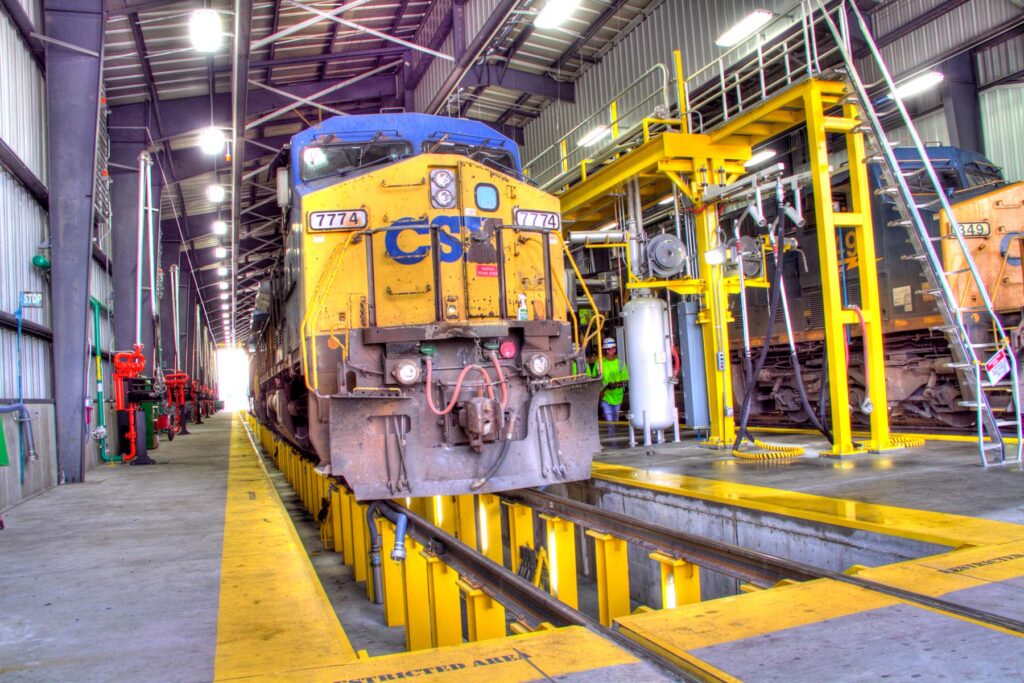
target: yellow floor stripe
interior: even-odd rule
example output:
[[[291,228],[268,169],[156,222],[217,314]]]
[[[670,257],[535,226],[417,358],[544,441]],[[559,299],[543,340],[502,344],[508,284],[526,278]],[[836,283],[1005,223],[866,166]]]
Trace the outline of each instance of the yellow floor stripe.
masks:
[[[356,660],[356,655],[332,608],[289,517],[255,450],[237,414],[232,420],[215,663],[215,680],[260,677],[275,679],[289,673]]]
[[[976,546],[1013,541],[1024,538],[1024,526],[1006,522],[931,511],[867,503],[720,480],[715,480],[635,468],[607,463],[594,462],[591,473],[594,478],[671,494],[684,496],[841,526],[955,547],[967,545]]]

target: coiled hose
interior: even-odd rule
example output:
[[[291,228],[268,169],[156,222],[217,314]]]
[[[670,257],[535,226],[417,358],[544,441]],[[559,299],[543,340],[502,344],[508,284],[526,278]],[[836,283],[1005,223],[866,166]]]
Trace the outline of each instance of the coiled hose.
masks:
[[[765,364],[777,312],[781,303],[784,250],[779,246],[775,248],[775,270],[771,290],[767,325],[762,346],[756,363],[749,373],[745,387],[744,401],[741,407],[740,422],[732,451],[734,457],[750,460],[766,460],[796,457],[801,455],[806,451],[801,447],[760,441],[751,434],[747,426],[752,405],[753,394],[756,387],[756,379]],[[832,443],[832,436],[810,406],[802,376],[802,369],[794,347],[791,343],[791,360],[795,374],[795,380],[802,407],[814,426]],[[780,234],[784,233],[784,212],[780,209],[771,228],[772,233],[778,228]],[[761,451],[740,451],[744,438],[748,440]]]

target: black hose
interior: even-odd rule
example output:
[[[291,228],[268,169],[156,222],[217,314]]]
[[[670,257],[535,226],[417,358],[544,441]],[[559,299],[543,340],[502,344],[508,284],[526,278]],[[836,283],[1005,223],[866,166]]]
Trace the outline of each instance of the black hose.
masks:
[[[782,270],[785,252],[781,244],[781,238],[784,233],[785,213],[780,206],[772,227],[772,233],[777,228],[779,237],[775,263],[775,272],[771,290],[768,319],[764,340],[756,365],[748,377],[740,417],[740,423],[733,449],[737,451],[744,438],[755,441],[747,428],[756,378],[763,368],[766,360],[776,314],[781,303],[781,288],[783,274]],[[831,432],[826,428],[810,406],[802,376],[802,371],[794,343],[791,347],[790,355],[795,375],[795,382],[802,407],[814,427],[823,434],[830,444],[834,441]]]
[[[485,474],[473,481],[470,488],[475,491],[484,486],[497,472],[501,467],[505,460],[511,447],[512,439],[517,416],[517,412],[513,409],[510,413],[509,419],[507,425],[506,434],[497,457]],[[533,396],[531,393],[526,409],[526,413],[528,417]]]
[[[740,421],[733,450],[738,450],[744,438],[749,439],[753,443],[754,439],[747,426],[754,392],[756,385],[756,378],[763,368],[767,357],[771,337],[773,332],[776,314],[781,301],[781,280],[782,274],[781,253],[777,256],[774,277],[770,292],[768,318],[761,350],[758,355],[758,359],[753,368],[749,370],[746,380],[743,403],[740,412]],[[774,231],[781,217],[777,216],[770,231]]]

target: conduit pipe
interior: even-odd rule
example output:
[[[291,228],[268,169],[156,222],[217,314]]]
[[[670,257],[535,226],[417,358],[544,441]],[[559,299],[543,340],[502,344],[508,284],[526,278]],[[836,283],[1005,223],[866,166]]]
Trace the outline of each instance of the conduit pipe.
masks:
[[[381,563],[382,539],[375,522],[376,516],[383,516],[395,525],[395,543],[390,556],[393,561],[402,562],[406,557],[405,541],[408,518],[404,513],[400,513],[381,501],[375,501],[368,506],[366,515],[371,540],[370,563],[374,587],[374,604],[383,604],[383,583]]]
[[[19,424],[21,431],[25,438],[26,452],[21,463],[23,477],[26,461],[33,462],[38,461],[38,456],[34,444],[34,437],[31,422],[31,417],[27,407],[24,403],[16,403],[12,404],[0,405],[0,414],[18,413],[15,419]]]
[[[113,456],[108,453],[107,446],[106,425],[104,407],[104,395],[102,369],[102,341],[100,317],[100,310],[103,304],[94,297],[89,297],[93,316],[93,335],[94,357],[96,368],[96,388],[97,396],[96,400],[97,426],[96,433],[98,434],[99,452],[101,459],[105,462],[121,461],[120,455]]]

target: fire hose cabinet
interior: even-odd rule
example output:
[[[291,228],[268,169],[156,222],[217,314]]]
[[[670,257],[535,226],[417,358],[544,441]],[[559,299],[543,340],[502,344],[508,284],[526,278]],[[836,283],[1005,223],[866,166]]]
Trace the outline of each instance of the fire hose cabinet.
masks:
[[[156,423],[159,416],[159,401],[145,401],[140,404],[145,417],[146,435],[146,439],[147,449],[152,450],[158,448],[159,443],[158,432],[156,428]]]

